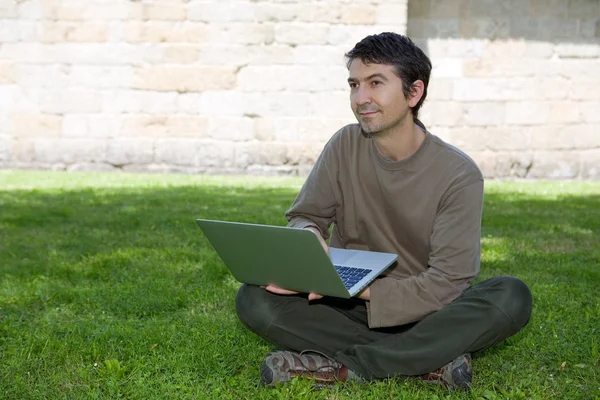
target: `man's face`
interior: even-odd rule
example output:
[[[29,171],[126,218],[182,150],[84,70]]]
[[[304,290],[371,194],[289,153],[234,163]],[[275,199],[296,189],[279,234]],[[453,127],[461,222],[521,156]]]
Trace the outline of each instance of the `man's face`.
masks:
[[[351,107],[363,131],[373,135],[389,133],[392,129],[405,123],[406,118],[410,111],[409,103],[403,93],[402,81],[394,72],[394,66],[383,64],[366,64],[360,59],[354,59],[350,65],[348,82],[350,86],[350,93]]]

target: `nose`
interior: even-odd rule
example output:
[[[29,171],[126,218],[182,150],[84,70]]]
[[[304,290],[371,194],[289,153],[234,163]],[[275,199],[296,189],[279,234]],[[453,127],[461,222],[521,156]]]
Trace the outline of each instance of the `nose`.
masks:
[[[359,86],[353,94],[353,99],[356,104],[360,106],[361,105],[367,104],[371,103],[371,99],[369,91],[363,86]]]

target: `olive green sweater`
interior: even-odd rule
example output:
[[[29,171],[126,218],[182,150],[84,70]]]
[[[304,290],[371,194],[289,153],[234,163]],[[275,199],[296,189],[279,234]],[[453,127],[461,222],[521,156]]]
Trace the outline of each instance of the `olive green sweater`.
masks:
[[[398,261],[370,285],[370,299],[367,303],[369,326],[373,328],[395,326],[417,321],[455,300],[478,274],[480,259],[480,236],[483,190],[483,178],[475,163],[465,154],[427,131],[423,142],[415,153],[401,161],[387,161],[378,152],[373,139],[363,136],[358,123],[341,128],[328,142],[291,207],[285,214],[290,226],[304,228],[315,225],[327,240],[329,226],[334,223],[330,243],[331,247],[398,253]]]

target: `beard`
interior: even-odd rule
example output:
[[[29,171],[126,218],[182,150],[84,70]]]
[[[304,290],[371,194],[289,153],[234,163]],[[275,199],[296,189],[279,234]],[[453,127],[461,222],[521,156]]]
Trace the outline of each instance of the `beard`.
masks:
[[[404,124],[411,109],[407,107],[400,115],[393,119],[389,120],[384,119],[379,121],[364,122],[357,118],[361,129],[362,134],[366,137],[381,136],[385,136],[393,129]],[[362,111],[359,106],[357,113]]]

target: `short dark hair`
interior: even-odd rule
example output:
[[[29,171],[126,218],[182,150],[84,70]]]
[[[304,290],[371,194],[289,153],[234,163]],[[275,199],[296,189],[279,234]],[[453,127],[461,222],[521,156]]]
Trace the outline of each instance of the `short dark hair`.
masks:
[[[424,84],[424,89],[423,94],[419,102],[411,110],[414,117],[418,117],[418,112],[426,97],[428,85],[432,67],[431,61],[425,54],[409,37],[395,33],[389,32],[385,32],[380,34],[372,35],[366,37],[356,44],[352,50],[345,54],[348,70],[353,60],[359,58],[366,64],[385,64],[394,66],[396,74],[402,81],[403,85],[403,91],[405,98],[408,98],[413,84],[416,80],[421,80]]]

